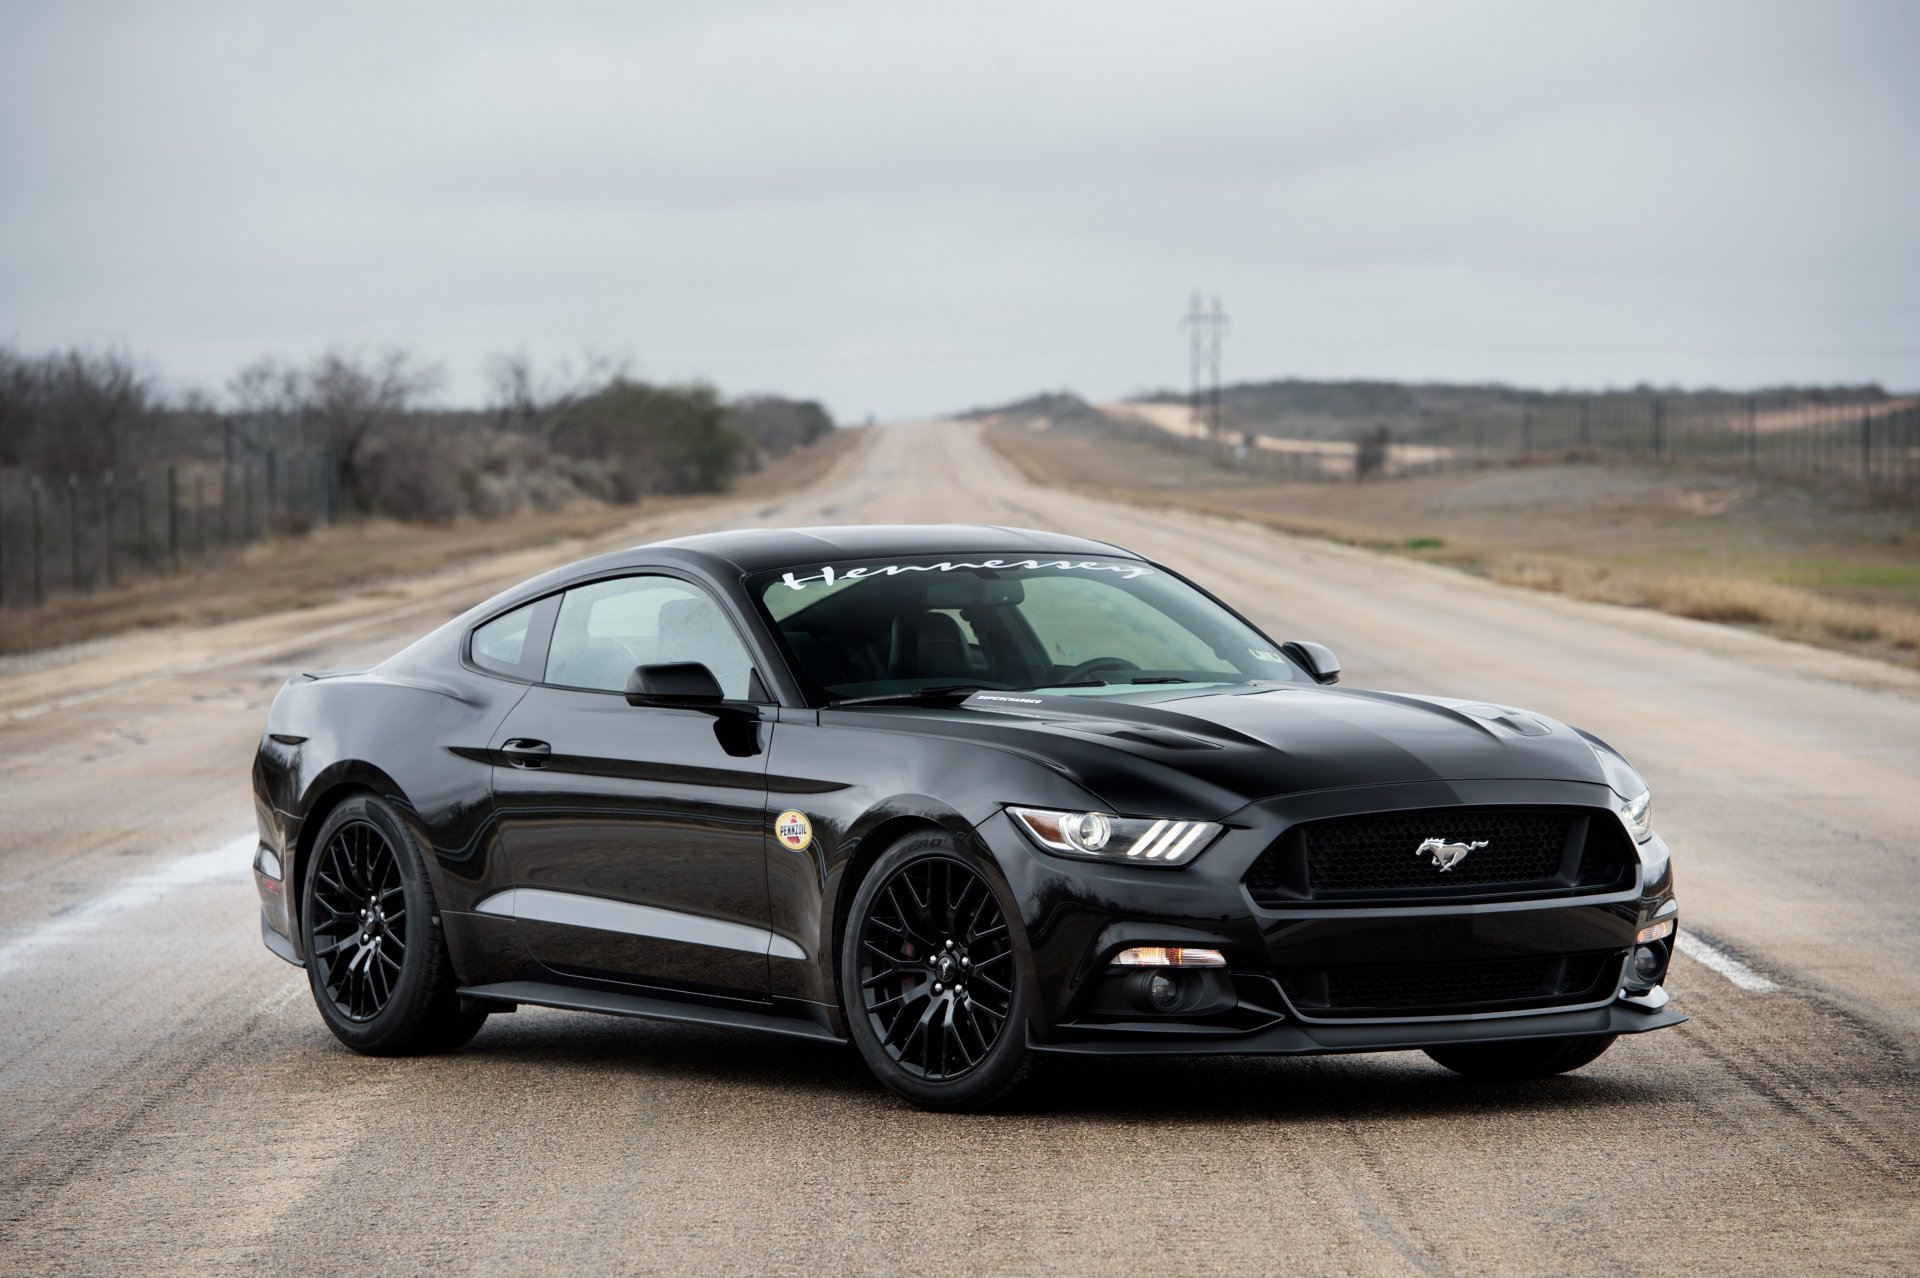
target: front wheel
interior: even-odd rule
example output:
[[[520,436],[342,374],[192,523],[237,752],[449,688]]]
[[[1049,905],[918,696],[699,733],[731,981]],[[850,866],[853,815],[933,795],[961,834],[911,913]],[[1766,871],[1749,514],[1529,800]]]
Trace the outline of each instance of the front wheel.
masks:
[[[1005,1098],[1026,1079],[1031,1063],[1026,1043],[1027,1001],[1011,919],[1013,911],[996,869],[943,834],[911,835],[880,856],[855,894],[842,944],[840,974],[843,1006],[855,1044],[872,1072],[889,1088],[924,1109],[977,1111]]]
[[[1424,1049],[1429,1057],[1448,1069],[1471,1078],[1491,1080],[1516,1080],[1540,1078],[1572,1071],[1593,1062],[1611,1046],[1616,1036],[1612,1033],[1552,1039],[1479,1044],[1458,1044]]]

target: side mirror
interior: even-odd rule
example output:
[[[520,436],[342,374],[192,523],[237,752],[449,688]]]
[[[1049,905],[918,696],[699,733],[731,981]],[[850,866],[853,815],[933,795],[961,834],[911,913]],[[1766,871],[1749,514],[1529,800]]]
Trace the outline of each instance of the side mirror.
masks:
[[[1341,671],[1339,660],[1327,646],[1308,641],[1289,641],[1281,646],[1284,654],[1307,670],[1318,683],[1331,685],[1338,682]]]
[[[718,706],[723,701],[723,691],[707,665],[695,661],[638,666],[629,677],[624,691],[629,705],[638,707],[707,709]]]

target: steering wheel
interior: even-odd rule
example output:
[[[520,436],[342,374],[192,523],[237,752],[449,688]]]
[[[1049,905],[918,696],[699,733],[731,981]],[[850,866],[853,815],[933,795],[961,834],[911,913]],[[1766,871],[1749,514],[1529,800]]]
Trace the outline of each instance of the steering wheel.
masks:
[[[1104,670],[1140,670],[1137,664],[1123,658],[1108,656],[1091,659],[1078,664],[1057,682],[1064,683],[1080,682],[1089,676]]]

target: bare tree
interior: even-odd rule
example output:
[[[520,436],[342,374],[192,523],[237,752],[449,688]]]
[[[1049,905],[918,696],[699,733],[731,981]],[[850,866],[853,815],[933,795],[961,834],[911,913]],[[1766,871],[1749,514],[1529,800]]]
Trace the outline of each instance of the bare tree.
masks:
[[[563,360],[541,373],[535,367],[531,357],[524,351],[494,356],[489,362],[490,408],[500,429],[546,438],[568,413],[615,381],[627,377],[631,361],[627,357],[585,351],[578,366]]]
[[[0,458],[51,472],[90,472],[113,466],[127,449],[131,433],[150,421],[158,406],[151,377],[124,353],[69,350],[31,357],[0,347]]]
[[[391,346],[371,356],[356,356],[337,350],[320,357],[306,376],[306,413],[338,460],[343,488],[357,502],[363,486],[360,467],[366,442],[375,431],[395,424],[442,384],[443,372],[437,365],[422,365],[406,350]]]

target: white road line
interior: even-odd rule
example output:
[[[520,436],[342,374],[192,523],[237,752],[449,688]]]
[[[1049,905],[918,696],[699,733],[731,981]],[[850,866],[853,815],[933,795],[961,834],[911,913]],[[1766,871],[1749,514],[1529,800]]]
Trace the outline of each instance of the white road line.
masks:
[[[254,834],[245,834],[219,846],[175,858],[146,873],[130,876],[113,890],[71,908],[0,947],[0,975],[37,953],[93,930],[111,916],[148,903],[182,888],[222,881],[246,881],[258,840]]]
[[[1760,994],[1776,992],[1779,988],[1775,982],[1757,973],[1726,951],[1682,929],[1676,936],[1676,944],[1681,953],[1724,977],[1741,989]]]

